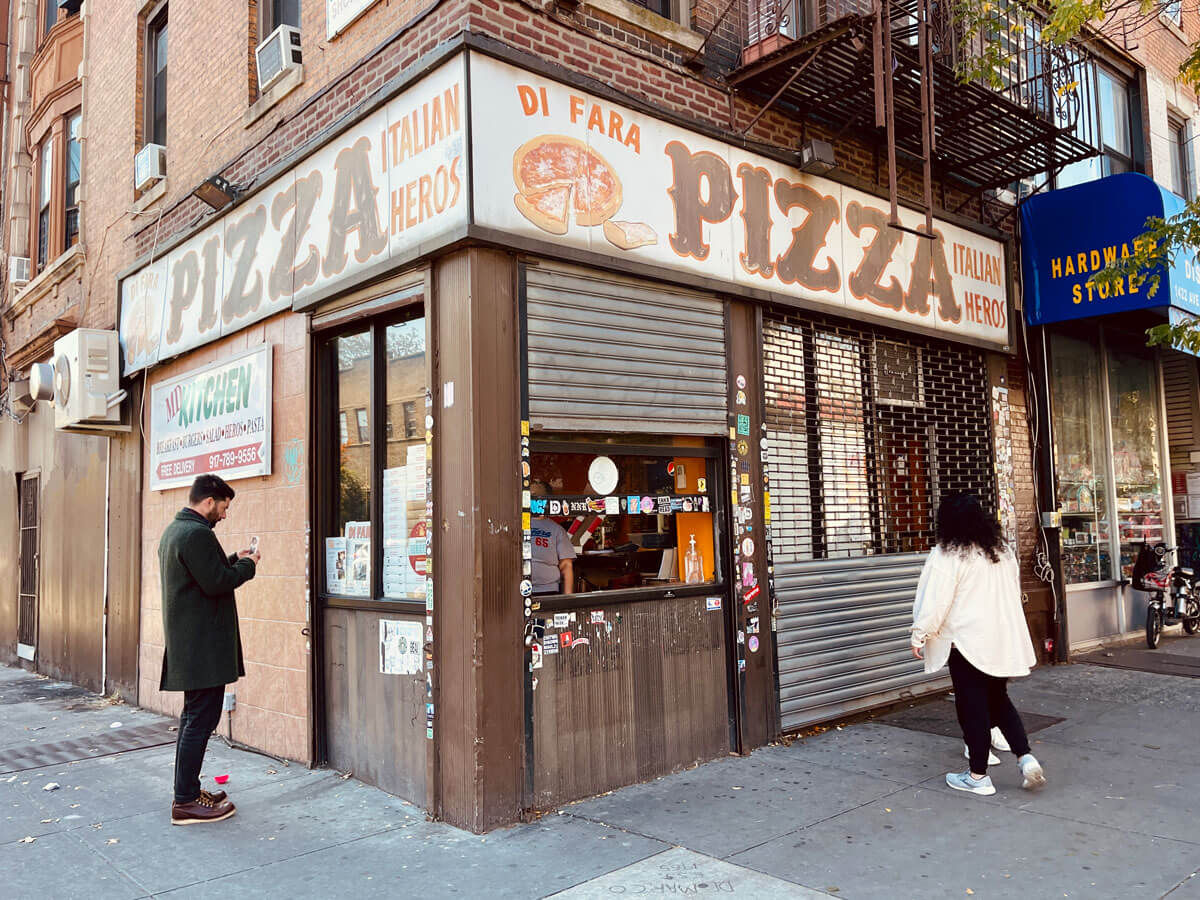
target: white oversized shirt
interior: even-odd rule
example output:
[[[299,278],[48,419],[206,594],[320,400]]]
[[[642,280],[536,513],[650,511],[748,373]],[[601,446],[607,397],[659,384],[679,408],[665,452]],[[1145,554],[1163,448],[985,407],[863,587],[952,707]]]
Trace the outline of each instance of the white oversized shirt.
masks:
[[[1026,675],[1037,662],[1021,604],[1018,565],[1011,551],[1003,550],[994,564],[981,550],[957,551],[934,547],[921,573],[913,609],[912,645],[925,648],[925,672],[932,673],[946,665],[952,644],[977,669],[995,677],[1017,677]]]

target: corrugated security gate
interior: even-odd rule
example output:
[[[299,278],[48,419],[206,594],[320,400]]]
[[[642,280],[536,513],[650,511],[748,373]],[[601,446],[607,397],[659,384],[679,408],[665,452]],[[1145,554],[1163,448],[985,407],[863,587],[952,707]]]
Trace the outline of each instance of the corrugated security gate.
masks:
[[[594,271],[563,267],[533,266],[525,267],[529,412],[533,426],[553,430],[634,432],[682,435],[720,435],[726,428],[726,359],[723,304],[712,296],[677,290]]]
[[[969,490],[994,504],[994,484],[985,359],[980,351],[910,335],[858,328],[838,321],[767,314],[763,326],[765,397],[772,477],[772,536],[779,614],[778,626],[779,686],[783,728],[787,730],[946,686],[949,677],[927,677],[908,651],[912,604],[921,567],[935,537],[935,509],[943,492]]]

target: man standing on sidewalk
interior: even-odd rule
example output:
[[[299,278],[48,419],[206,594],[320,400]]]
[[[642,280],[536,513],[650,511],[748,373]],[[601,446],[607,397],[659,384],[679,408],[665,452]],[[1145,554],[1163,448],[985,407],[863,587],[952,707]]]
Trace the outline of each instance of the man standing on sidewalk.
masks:
[[[245,675],[234,590],[254,577],[260,557],[257,551],[245,550],[226,556],[212,529],[224,519],[235,493],[224,480],[214,475],[197,476],[188,496],[189,505],[182,509],[160,537],[159,556],[165,648],[159,689],[185,692],[177,739],[172,825],[184,825],[224,820],[237,811],[223,791],[211,792],[200,789],[200,772],[208,740],[219,722],[225,685]]]

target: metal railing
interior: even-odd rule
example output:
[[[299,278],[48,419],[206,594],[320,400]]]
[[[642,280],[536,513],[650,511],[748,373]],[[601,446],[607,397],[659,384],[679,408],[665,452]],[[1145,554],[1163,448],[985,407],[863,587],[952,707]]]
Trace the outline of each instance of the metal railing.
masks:
[[[1042,39],[1041,24],[1024,10],[1001,0],[994,0],[986,5],[987,19],[968,24],[956,0],[932,0],[933,60],[1061,128],[1074,128],[1077,137],[1096,147],[1099,135],[1094,133],[1094,115],[1079,115],[1094,95],[1095,65],[1091,57],[1076,46],[1055,46]],[[769,52],[847,17],[860,17],[869,23],[875,9],[875,0],[748,0],[745,46],[749,49],[769,40]],[[891,24],[893,48],[918,47],[918,0],[891,0],[884,5]]]

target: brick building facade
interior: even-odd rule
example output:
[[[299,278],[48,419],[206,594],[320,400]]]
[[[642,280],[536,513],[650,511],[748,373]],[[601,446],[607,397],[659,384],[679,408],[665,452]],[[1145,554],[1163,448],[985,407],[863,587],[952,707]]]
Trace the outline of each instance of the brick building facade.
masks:
[[[888,148],[873,118],[813,114],[793,91],[810,84],[837,104],[871,95],[869,23],[854,6],[788,41],[766,31],[758,3],[586,3],[480,0],[247,3],[90,2],[43,34],[44,5],[13,2],[15,92],[6,165],[4,339],[12,373],[50,358],[54,338],[78,326],[122,332],[125,433],[57,432],[46,406],[0,428],[0,466],[42,480],[40,615],[33,665],[174,713],[180,697],[156,691],[162,649],[156,540],[187,492],[158,486],[162,385],[265,344],[271,348],[270,473],[233,481],[238,496],[220,535],[229,550],[258,534],[264,557],[258,577],[238,592],[247,672],[220,727],[235,739],[289,759],[350,769],[460,825],[482,831],[535,809],[762,743],[784,730],[944,686],[921,676],[906,655],[903,620],[939,492],[966,485],[1002,509],[1019,551],[1028,622],[1044,657],[1063,617],[1062,599],[1038,576],[1056,557],[1039,523],[1030,407],[1034,400],[1022,336],[1015,213],[963,151],[933,167],[931,217],[944,239],[920,238],[927,186],[904,129],[896,187],[907,225],[874,271],[867,245],[883,250]],[[683,147],[620,170],[629,209],[652,187],[668,219],[569,221],[591,182],[525,186],[511,145],[540,115],[572,133],[561,146],[589,148],[589,165],[644,147]],[[34,266],[28,288],[13,287],[12,257],[37,258],[39,114],[52,107],[57,154],[79,142],[78,243]],[[579,532],[579,584],[591,602],[529,595],[530,520],[558,509]],[[259,92],[255,50],[279,24],[297,27],[304,62]],[[541,471],[569,481],[584,456],[616,460],[620,491],[588,479],[544,502],[530,492]],[[1,563],[0,659],[14,661],[24,572]],[[363,594],[332,587],[331,560],[359,546],[371,561]],[[44,103],[29,78],[42,59],[64,60],[78,31],[79,61]],[[1146,94],[1153,164],[1167,166],[1157,97],[1180,92],[1155,75]],[[684,354],[665,371],[645,335],[709,348],[713,372]],[[403,329],[421,338],[401,386],[379,362]],[[689,527],[713,555],[700,588],[681,584]],[[166,177],[134,183],[134,159],[161,137]],[[806,262],[787,245],[822,208],[831,216]],[[1045,142],[1044,126],[997,93],[995,115]],[[803,172],[800,145],[829,141],[837,168]],[[804,281],[838,269],[868,279],[852,291]],[[82,604],[78,580],[104,564],[104,595]],[[109,647],[67,665],[76,630]],[[66,246],[68,204],[55,202],[49,233]],[[369,488],[347,515],[347,464]],[[722,408],[706,419],[680,397],[694,391]],[[196,190],[215,175],[230,196],[208,204]],[[106,522],[103,537],[72,534],[69,520]],[[728,221],[731,245],[709,258],[709,238]],[[965,123],[990,94],[973,93],[956,109]],[[104,491],[81,461],[107,459]],[[839,65],[857,67],[846,92],[830,80]],[[596,348],[624,341],[626,362],[616,364]],[[648,411],[636,399],[647,383],[664,385]],[[682,208],[686,171],[695,171],[693,206]],[[910,594],[879,599],[890,578]],[[975,404],[935,406],[959,390]],[[347,363],[344,341],[370,349]],[[566,190],[561,218],[549,195]],[[63,502],[78,491],[88,512]],[[827,578],[845,597],[820,593]]]

